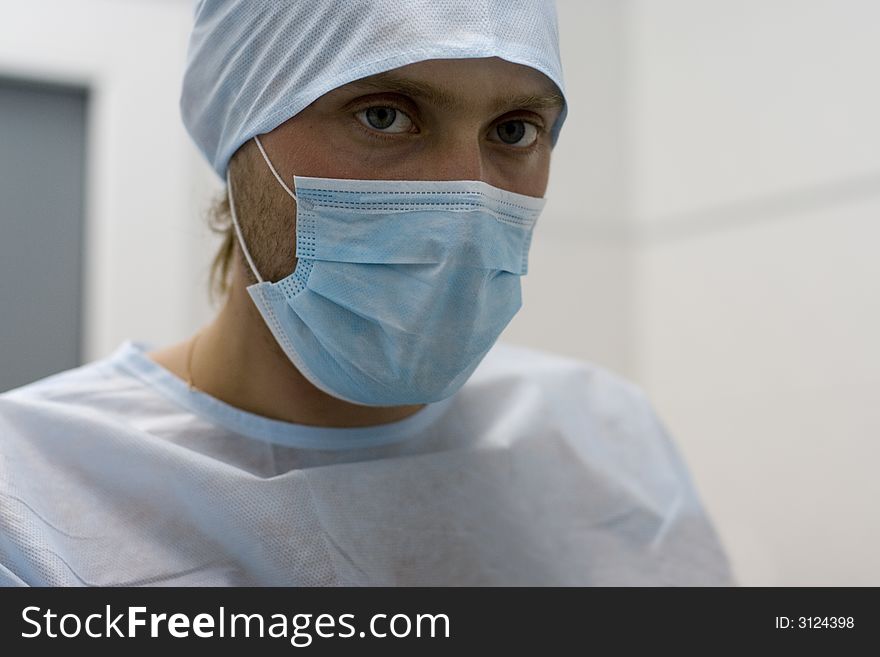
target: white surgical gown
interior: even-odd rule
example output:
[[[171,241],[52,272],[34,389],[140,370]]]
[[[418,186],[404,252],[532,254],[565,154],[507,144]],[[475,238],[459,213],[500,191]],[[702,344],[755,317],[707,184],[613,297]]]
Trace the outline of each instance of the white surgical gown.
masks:
[[[467,383],[452,398],[428,406],[402,421],[367,428],[321,428],[276,421],[244,412],[195,390],[148,358],[144,345],[127,342],[109,357],[0,395],[0,585],[728,585],[734,583],[725,554],[673,443],[639,387],[598,366],[503,343],[496,344]]]

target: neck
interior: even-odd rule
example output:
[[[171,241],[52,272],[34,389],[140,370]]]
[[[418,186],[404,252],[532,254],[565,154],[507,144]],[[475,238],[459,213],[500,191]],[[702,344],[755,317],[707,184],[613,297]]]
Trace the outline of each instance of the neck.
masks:
[[[334,427],[355,427],[377,425],[401,420],[422,409],[423,405],[372,407],[352,404],[327,394],[315,386],[299,372],[283,352],[260,316],[243,285],[234,284],[225,305],[212,322],[199,332],[197,341],[189,340],[165,349],[149,353],[149,357],[185,381],[191,378],[192,385],[199,390],[239,409],[272,419],[315,426]]]

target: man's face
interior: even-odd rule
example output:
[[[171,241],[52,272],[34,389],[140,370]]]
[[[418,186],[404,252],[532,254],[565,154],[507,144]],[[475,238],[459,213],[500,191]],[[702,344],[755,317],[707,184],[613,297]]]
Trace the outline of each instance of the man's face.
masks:
[[[270,159],[286,183],[291,184],[294,175],[351,179],[423,180],[480,180],[497,187],[530,196],[543,197],[547,186],[551,151],[550,131],[561,109],[561,98],[551,80],[534,69],[494,58],[431,60],[415,63],[350,83],[326,93],[288,121],[260,138]],[[234,195],[244,235],[259,270],[267,280],[276,281],[290,274],[295,267],[295,201],[281,188],[262,159],[252,140],[238,150],[230,165]]]

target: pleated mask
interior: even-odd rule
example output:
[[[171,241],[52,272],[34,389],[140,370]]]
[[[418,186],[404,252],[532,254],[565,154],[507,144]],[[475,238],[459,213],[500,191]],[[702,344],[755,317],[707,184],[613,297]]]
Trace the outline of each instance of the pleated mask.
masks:
[[[520,279],[527,273],[528,253],[534,226],[546,199],[519,194],[478,181],[359,180],[294,176],[294,191],[281,179],[256,136],[258,148],[276,179],[296,203],[296,270],[276,283],[262,279],[246,245],[237,219],[228,170],[227,187],[235,230],[246,259],[258,282],[246,288],[283,352],[312,384],[336,398],[366,406],[393,406],[436,402],[452,396],[468,379],[522,305]]]

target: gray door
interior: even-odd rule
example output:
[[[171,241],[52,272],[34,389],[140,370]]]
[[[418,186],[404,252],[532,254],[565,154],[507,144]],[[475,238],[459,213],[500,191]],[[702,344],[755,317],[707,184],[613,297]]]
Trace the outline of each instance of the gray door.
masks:
[[[0,77],[0,392],[80,364],[82,291],[83,205],[85,182],[86,90],[31,82]]]

